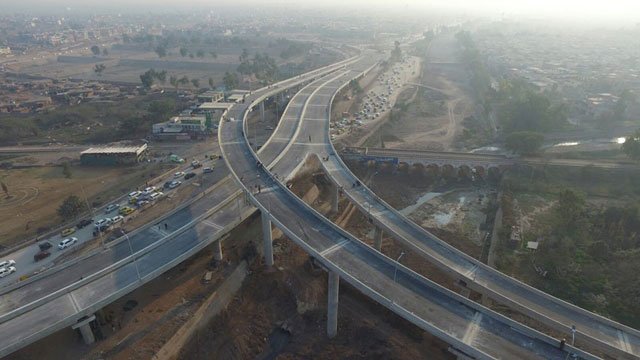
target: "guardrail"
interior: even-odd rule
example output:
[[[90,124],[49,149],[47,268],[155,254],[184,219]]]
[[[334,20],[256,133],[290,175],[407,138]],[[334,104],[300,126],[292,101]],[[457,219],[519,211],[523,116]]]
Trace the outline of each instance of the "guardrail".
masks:
[[[404,318],[438,336],[453,345],[471,355],[483,358],[492,358],[489,355],[468,345],[444,331],[439,329],[377,292],[347,273],[310,246],[295,233],[276,218],[262,205],[240,180],[223,149],[222,154],[229,169],[236,181],[244,190],[253,204],[288,236],[323,263],[323,265],[339,274],[346,280],[361,291]],[[293,200],[343,237],[377,257],[389,265],[393,265],[406,274],[418,280],[426,286],[470,307],[500,322],[507,324],[516,331],[528,336],[532,336],[550,345],[557,346],[557,340],[485,308],[474,302],[450,291],[432,282],[402,265],[396,262],[356,239],[350,234],[339,227],[300,199],[284,185],[274,178],[272,173],[265,169],[264,173],[266,173],[272,183],[274,183]],[[589,360],[598,358],[574,347],[566,347],[567,350]],[[254,152],[245,135],[243,139],[247,148],[255,159],[259,159],[258,155]],[[243,130],[246,123],[246,111],[243,117]],[[221,139],[223,124],[219,128],[219,139]]]

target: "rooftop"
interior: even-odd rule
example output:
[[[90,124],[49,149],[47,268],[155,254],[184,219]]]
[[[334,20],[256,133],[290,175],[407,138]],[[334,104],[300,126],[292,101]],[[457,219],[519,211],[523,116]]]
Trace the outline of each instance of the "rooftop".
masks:
[[[81,155],[90,154],[118,154],[135,153],[138,155],[147,149],[147,143],[139,146],[133,146],[111,147],[102,147],[90,148],[86,150],[81,152]]]

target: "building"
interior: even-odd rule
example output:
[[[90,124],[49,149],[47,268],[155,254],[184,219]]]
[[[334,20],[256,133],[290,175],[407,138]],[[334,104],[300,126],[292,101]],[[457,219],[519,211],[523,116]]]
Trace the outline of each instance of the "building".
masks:
[[[201,94],[197,96],[197,99],[198,103],[214,103],[220,101],[224,99],[224,95],[222,92],[214,91],[205,91],[207,92]]]
[[[165,139],[169,139],[171,138],[181,140],[195,138],[205,135],[208,131],[206,124],[207,122],[205,115],[181,115],[171,118],[169,121],[160,123],[153,124],[152,129],[152,133],[156,138]]]
[[[10,47],[0,47],[0,55],[11,55],[12,52],[11,51]]]
[[[105,147],[90,148],[82,152],[81,153],[81,165],[98,166],[106,166],[130,164],[134,164],[146,160],[147,156],[147,143],[137,146]]]

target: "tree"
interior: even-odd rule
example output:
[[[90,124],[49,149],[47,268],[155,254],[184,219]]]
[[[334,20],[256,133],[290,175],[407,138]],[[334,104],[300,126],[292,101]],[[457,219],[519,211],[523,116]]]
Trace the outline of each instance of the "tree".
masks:
[[[4,182],[0,182],[0,185],[3,191],[4,192],[7,199],[10,197],[9,191],[7,186]]]
[[[155,122],[158,119],[164,119],[170,117],[175,111],[175,100],[157,100],[151,102],[147,110]]]
[[[227,91],[231,90],[237,87],[239,82],[238,75],[234,72],[225,72],[223,79],[223,82]]]
[[[139,76],[144,88],[149,89],[153,85],[155,77],[155,70],[151,69]]]
[[[103,48],[102,52],[103,56],[108,56],[109,52],[107,48]]]
[[[200,49],[198,51],[197,49],[196,55],[198,58],[202,58],[206,55],[205,54],[204,50]]]
[[[131,42],[131,37],[127,34],[123,34],[122,37],[123,43],[125,43],[126,44]]]
[[[163,70],[155,73],[155,77],[160,83],[165,84],[166,82],[167,71],[165,70]]]
[[[212,58],[217,59],[218,56],[216,52],[214,51],[210,51],[209,54],[210,54]]]
[[[249,53],[247,49],[245,48],[243,48],[241,55],[240,54],[239,59],[240,63],[243,63],[248,61],[249,59]]]
[[[91,48],[92,53],[96,56],[100,54],[100,49],[97,45],[93,45]]]
[[[81,200],[75,195],[70,195],[64,200],[57,210],[58,215],[62,217],[62,218],[66,220],[74,218],[78,215],[84,210],[84,206]]]
[[[66,163],[63,163],[63,169],[62,171],[65,178],[71,178],[72,176],[72,174],[70,166],[68,162],[64,162]]]
[[[621,122],[625,120],[626,118],[625,114],[628,106],[631,103],[635,100],[635,95],[630,90],[626,89],[621,94],[619,98],[614,107],[614,120]]]
[[[622,146],[622,151],[630,158],[637,161],[640,160],[640,130],[637,130],[635,133],[628,137],[626,139]]]
[[[179,84],[184,86],[189,84],[189,79],[186,75],[184,76],[178,80],[178,82]]]
[[[558,202],[555,208],[557,214],[556,218],[561,221],[560,230],[566,230],[568,235],[573,235],[576,229],[580,229],[583,222],[582,220],[585,204],[585,200],[582,195],[570,189],[564,189],[558,196]]]
[[[155,49],[155,51],[159,58],[163,58],[164,57],[167,55],[166,47],[162,45],[158,45]]]
[[[192,85],[196,88],[199,88],[199,83],[200,85],[199,79],[194,79],[196,78],[192,79],[191,80]]]
[[[505,143],[506,148],[518,154],[522,155],[535,153],[542,146],[544,139],[544,135],[540,133],[528,131],[522,131],[520,132],[514,132],[507,136]]]
[[[179,51],[181,56],[184,57],[186,57],[188,53],[188,49],[184,47],[180,47]]]
[[[189,57],[192,59],[196,56],[192,53],[189,53]]]
[[[107,67],[103,64],[96,64],[94,68],[94,72],[95,72],[97,76],[101,76],[103,72],[106,68]]]
[[[176,93],[179,85],[179,82],[177,77],[173,75],[171,75],[169,79],[170,84],[176,89]]]

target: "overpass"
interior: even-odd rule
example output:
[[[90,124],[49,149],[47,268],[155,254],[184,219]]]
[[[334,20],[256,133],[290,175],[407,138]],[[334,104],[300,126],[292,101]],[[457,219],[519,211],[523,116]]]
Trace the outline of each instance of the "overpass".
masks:
[[[361,147],[345,147],[340,154],[343,159],[358,161],[373,161],[377,163],[385,163],[406,164],[410,166],[426,166],[431,165],[442,166],[449,165],[456,167],[482,168],[487,169],[494,167],[507,167],[515,165],[569,167],[584,167],[588,166],[605,169],[618,170],[639,170],[638,164],[631,161],[592,159],[571,159],[540,157],[518,157],[501,155],[454,152],[439,152],[426,150]]]
[[[238,113],[235,121],[224,122],[219,129],[219,138],[223,156],[234,178],[238,182],[252,204],[260,209],[263,227],[263,242],[266,265],[273,266],[273,258],[271,233],[273,224],[320,263],[328,272],[329,291],[327,332],[330,337],[337,334],[338,293],[340,279],[347,282],[383,306],[447,342],[463,353],[476,358],[529,358],[566,359],[573,353],[582,358],[595,358],[594,356],[572,347],[561,348],[558,341],[483,307],[428,280],[363,243],[328,220],[293,194],[281,180],[291,176],[309,154],[327,150],[329,105],[337,91],[352,79],[364,73],[371,64],[371,58],[366,56],[363,60],[336,74],[329,75],[310,84],[293,98],[272,138],[262,147],[260,156],[255,153],[247,140],[246,113],[242,116]],[[261,102],[263,98],[252,98],[252,107]]]
[[[222,258],[220,242],[224,240],[224,235],[256,211],[244,200],[238,186],[228,177],[200,195],[196,200],[181,207],[160,220],[168,223],[173,231],[166,232],[151,224],[108,244],[105,248],[101,248],[67,262],[15,285],[2,289],[0,305],[0,358],[65,327],[79,328],[86,342],[93,342],[93,336],[89,324],[94,318],[94,313],[115,300],[158,276],[212,243],[216,244],[215,258]],[[356,60],[358,57],[339,62],[255,91],[252,96],[269,96],[306,83],[315,78],[335,71]],[[248,107],[244,104],[236,104],[242,112]]]

